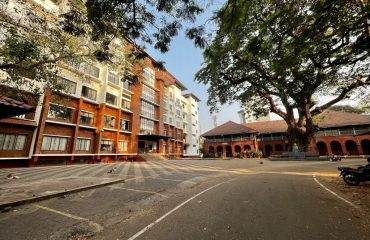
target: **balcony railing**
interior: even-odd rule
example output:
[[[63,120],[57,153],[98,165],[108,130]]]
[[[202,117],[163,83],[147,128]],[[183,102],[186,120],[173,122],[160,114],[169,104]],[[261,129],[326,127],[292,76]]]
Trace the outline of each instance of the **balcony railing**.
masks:
[[[206,139],[205,142],[223,142],[240,141],[247,141],[254,140],[254,138],[252,137],[229,137],[227,138],[218,138],[210,139]]]
[[[278,140],[285,140],[288,138],[285,136],[263,136],[261,137],[258,138],[265,141]]]

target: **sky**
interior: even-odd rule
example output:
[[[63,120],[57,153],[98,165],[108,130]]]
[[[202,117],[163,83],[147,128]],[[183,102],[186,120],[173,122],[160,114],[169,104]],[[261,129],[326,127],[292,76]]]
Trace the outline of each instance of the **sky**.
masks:
[[[209,108],[206,103],[208,98],[207,87],[203,84],[198,83],[194,81],[196,72],[200,69],[203,61],[202,50],[195,47],[192,41],[186,38],[182,31],[176,38],[174,38],[171,44],[169,52],[163,54],[149,46],[146,46],[146,50],[154,59],[165,62],[165,68],[189,89],[183,93],[192,93],[198,97],[201,101],[199,104],[200,112],[199,120],[200,122],[200,132],[203,133],[213,128],[214,126],[214,122],[211,115],[210,116]],[[219,112],[215,114],[217,117],[217,124],[220,125],[230,120],[238,123],[240,122],[239,117],[237,112],[241,109],[239,103],[234,103],[234,104],[222,106]],[[224,1],[212,1],[213,4],[198,18],[198,22],[203,22],[212,14],[212,10],[218,7]]]

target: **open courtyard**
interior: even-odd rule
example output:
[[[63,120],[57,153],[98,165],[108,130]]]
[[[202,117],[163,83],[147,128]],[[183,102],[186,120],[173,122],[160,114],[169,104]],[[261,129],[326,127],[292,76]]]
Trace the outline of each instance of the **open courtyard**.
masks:
[[[6,207],[0,215],[0,239],[6,239],[349,239],[368,239],[370,232],[368,197],[369,184],[362,184],[358,187],[348,187],[338,176],[337,166],[365,164],[363,159],[340,162],[274,162],[266,160],[178,160],[89,165],[57,166],[35,168],[1,169],[1,205],[23,199],[36,199],[20,206]],[[37,198],[65,191],[65,194],[38,202]],[[20,179],[5,179],[9,172]]]

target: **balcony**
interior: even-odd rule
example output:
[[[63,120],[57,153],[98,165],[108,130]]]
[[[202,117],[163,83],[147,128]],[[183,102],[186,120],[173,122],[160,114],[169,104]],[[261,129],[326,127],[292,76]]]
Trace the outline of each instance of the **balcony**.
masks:
[[[287,140],[287,137],[285,136],[262,136],[258,138],[263,141],[268,141],[283,140]]]
[[[208,141],[208,143],[213,142],[224,142],[241,141],[250,141],[255,139],[252,137],[222,137],[224,138],[219,138],[207,139],[205,140],[206,144]]]

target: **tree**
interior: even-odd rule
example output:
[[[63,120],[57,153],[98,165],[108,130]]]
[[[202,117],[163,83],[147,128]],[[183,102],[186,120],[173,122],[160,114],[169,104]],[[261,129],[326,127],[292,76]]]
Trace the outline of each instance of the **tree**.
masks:
[[[285,120],[288,126],[287,132],[290,150],[295,142],[302,151],[307,151],[307,147],[318,128],[314,121],[315,116],[337,103],[358,91],[363,94],[370,82],[369,70],[369,51],[370,47],[369,22],[370,11],[368,6],[354,0],[332,0],[310,1],[302,0],[288,1],[255,0],[243,1],[236,0],[227,2],[215,15],[217,30],[210,44],[204,51],[204,63],[196,76],[197,81],[208,85],[209,98],[208,103],[213,111],[217,111],[219,104],[235,101],[240,101],[254,110],[262,114],[267,110],[275,113]],[[332,96],[331,100],[321,104],[316,99],[322,95]],[[298,109],[298,118],[294,118],[293,109]]]
[[[136,42],[138,41],[142,43],[153,44],[155,48],[163,52],[168,51],[171,40],[183,26],[184,21],[193,23],[197,15],[204,10],[192,0],[150,1],[128,0],[92,0],[82,1],[70,0],[52,1],[57,4],[56,9],[50,11],[31,1],[23,0],[10,0],[0,3],[0,47],[0,72],[5,73],[7,81],[2,83],[12,87],[27,89],[35,93],[40,93],[46,88],[50,88],[56,91],[63,90],[63,86],[59,84],[56,76],[58,63],[72,60],[83,61],[98,61],[106,63],[123,71],[125,70],[124,62],[132,62],[146,56],[141,47]],[[186,31],[187,36],[195,41],[196,46],[203,46],[204,42],[200,36],[203,31],[202,27],[188,27]],[[124,43],[117,47],[113,42],[118,39]],[[125,54],[116,54],[121,52]]]

